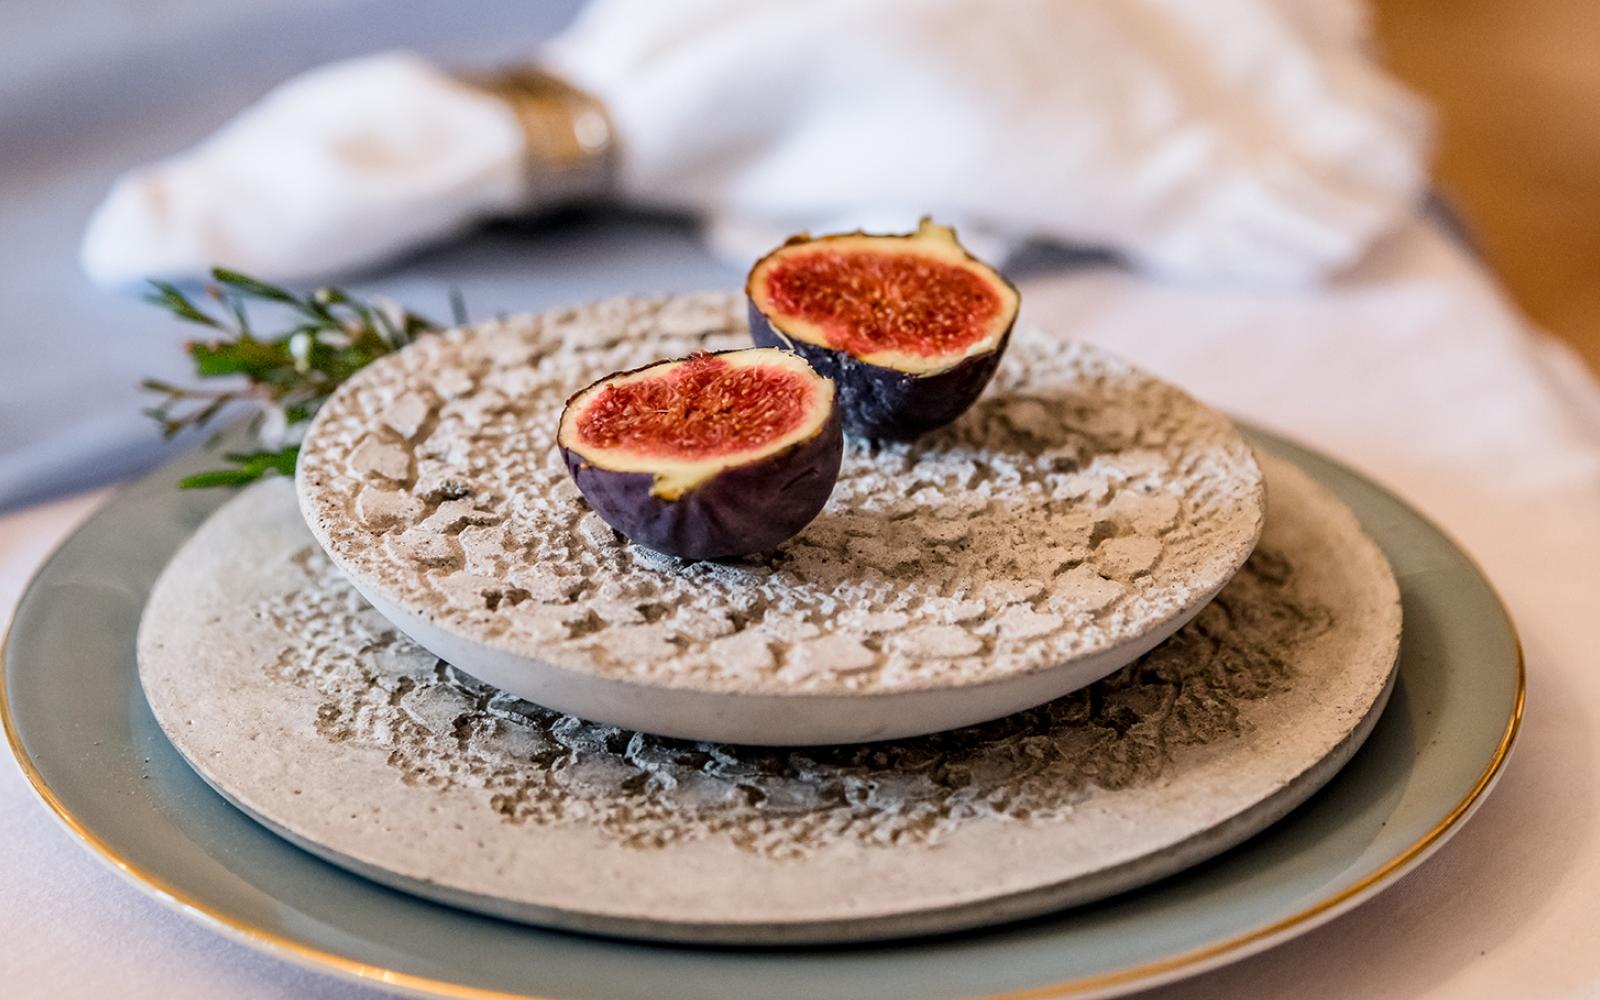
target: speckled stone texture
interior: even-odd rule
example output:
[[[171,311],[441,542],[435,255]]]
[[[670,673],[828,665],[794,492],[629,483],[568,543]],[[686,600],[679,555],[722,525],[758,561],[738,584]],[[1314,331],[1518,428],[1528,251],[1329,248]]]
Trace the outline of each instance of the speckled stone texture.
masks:
[[[1234,573],[1257,539],[1262,519],[1262,478],[1252,451],[1228,421],[1174,389],[1093,348],[1021,330],[988,393],[956,425],[907,445],[850,444],[832,501],[808,529],[770,555],[733,562],[683,562],[627,543],[584,506],[553,445],[559,413],[568,395],[606,373],[692,352],[748,345],[741,300],[725,295],[623,299],[429,337],[360,373],[320,412],[300,456],[300,502],[313,532],[337,565],[363,587],[456,636],[561,668],[647,685],[723,692],[798,693],[893,692],[970,685],[1057,667],[1178,621]]]
[[[560,926],[687,940],[798,941],[883,936],[991,922],[1097,897],[1171,872],[1244,839],[1309,794],[1354,752],[1386,694],[1399,643],[1399,595],[1382,556],[1343,507],[1292,466],[1268,463],[1272,511],[1259,549],[1216,600],[1170,640],[1114,676],[1041,708],[964,730],[881,744],[786,751],[681,742],[583,722],[485,688],[417,647],[367,606],[306,533],[287,482],[263,482],[224,507],[181,551],[154,590],[140,634],[140,674],[155,715],[184,756],[229,798],[303,845],[367,874],[449,902]]]

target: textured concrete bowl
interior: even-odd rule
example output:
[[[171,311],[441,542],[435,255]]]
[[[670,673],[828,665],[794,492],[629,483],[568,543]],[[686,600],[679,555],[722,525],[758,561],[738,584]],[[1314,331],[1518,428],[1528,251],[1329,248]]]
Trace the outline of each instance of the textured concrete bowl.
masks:
[[[584,506],[553,443],[566,396],[605,373],[747,341],[741,302],[733,296],[616,299],[587,308],[521,317],[426,338],[356,375],[321,411],[303,443],[297,482],[302,512],[317,541],[373,606],[423,646],[494,687],[579,717],[669,736],[766,745],[836,744],[905,737],[997,718],[1059,697],[1111,673],[1155,646],[1205,606],[1250,555],[1262,526],[1265,494],[1256,456],[1231,423],[1182,392],[1096,349],[1020,329],[987,394],[954,425],[907,444],[850,443],[831,502],[804,531],[770,555],[731,562],[684,562],[629,544]]]

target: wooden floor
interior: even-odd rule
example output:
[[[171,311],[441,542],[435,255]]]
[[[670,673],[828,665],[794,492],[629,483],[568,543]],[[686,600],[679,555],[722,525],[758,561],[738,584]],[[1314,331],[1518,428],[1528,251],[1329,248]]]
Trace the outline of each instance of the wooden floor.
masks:
[[[1573,344],[1600,373],[1600,0],[1374,0],[1383,57],[1397,75],[1433,101],[1438,113],[1437,183],[1467,219],[1488,258],[1520,305],[1537,323]]]

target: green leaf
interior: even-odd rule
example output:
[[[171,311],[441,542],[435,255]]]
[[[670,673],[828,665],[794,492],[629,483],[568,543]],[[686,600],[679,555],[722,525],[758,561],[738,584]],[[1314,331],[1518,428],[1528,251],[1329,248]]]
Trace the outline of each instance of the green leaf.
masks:
[[[236,463],[238,468],[213,470],[192,475],[179,481],[178,486],[182,489],[193,489],[238,486],[247,484],[272,473],[293,475],[299,449],[299,445],[291,445],[277,451],[262,451],[246,453],[229,453],[224,456],[226,460]]]
[[[143,380],[141,387],[160,396],[158,405],[146,411],[168,436],[207,423],[236,402],[247,401],[279,407],[290,427],[303,425],[338,386],[360,369],[425,333],[439,329],[432,321],[383,301],[365,302],[333,287],[320,288],[304,299],[281,287],[222,267],[211,272],[216,284],[207,291],[220,307],[220,317],[205,311],[174,285],[152,280],[148,299],[183,320],[212,328],[217,333],[185,344],[198,379],[229,378],[239,382],[222,390],[184,387],[156,379]],[[269,473],[292,474],[297,448],[229,456],[236,467],[203,472],[182,482],[185,488],[244,484]],[[248,313],[251,301],[265,301],[288,306],[297,313],[286,331],[272,335],[253,331]],[[465,320],[465,305],[454,290],[451,294],[452,311],[458,321]],[[252,426],[259,430],[259,412]]]
[[[199,309],[175,286],[169,283],[152,280],[149,282],[153,290],[144,296],[145,301],[167,309],[179,318],[186,321],[220,329],[221,325],[217,320]]]
[[[233,318],[237,330],[241,338],[250,339],[252,334],[243,296],[234,292],[218,290],[216,297]]]
[[[218,283],[251,297],[298,306],[303,305],[295,296],[283,288],[251,278],[238,272],[219,267],[212,270],[212,276]]]
[[[276,471],[287,474],[293,473],[299,450],[299,444],[286,446],[276,451],[258,451],[243,453],[226,453],[224,457],[230,461],[242,464],[250,468],[258,468],[264,471]]]
[[[238,486],[247,484],[262,477],[263,473],[254,473],[240,469],[214,470],[200,473],[183,478],[177,484],[180,489],[197,489]]]
[[[285,343],[275,341],[240,340],[228,341],[192,342],[187,349],[196,366],[196,374],[201,377],[240,375],[260,377],[269,375],[276,369],[294,366],[294,360]]]
[[[206,425],[220,412],[235,399],[230,395],[224,394],[214,399],[186,419],[188,423],[197,427],[202,427]]]
[[[317,290],[312,297],[312,301],[322,307],[332,322],[339,323],[334,310],[340,306],[353,315],[354,323],[360,334],[366,334],[374,330],[372,310],[365,303],[351,297],[342,290],[334,287],[325,287]]]

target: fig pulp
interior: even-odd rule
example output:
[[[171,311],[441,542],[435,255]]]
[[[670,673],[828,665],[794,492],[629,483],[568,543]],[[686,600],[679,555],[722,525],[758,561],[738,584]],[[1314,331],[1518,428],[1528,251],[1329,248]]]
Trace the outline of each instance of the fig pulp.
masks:
[[[909,235],[840,234],[817,237],[797,235],[756,263],[746,282],[752,338],[758,345],[788,348],[802,355],[821,373],[836,380],[846,431],[871,438],[909,439],[952,422],[970,407],[991,379],[1004,350],[1020,304],[1019,293],[998,271],[967,253],[951,229],[926,219]]]
[[[569,398],[560,423],[557,444],[581,494],[606,522],[634,542],[665,553],[691,559],[721,558],[769,551],[804,528],[824,506],[836,482],[842,454],[842,426],[833,382],[819,375],[803,358],[785,351],[758,348],[692,356],[606,376]]]

